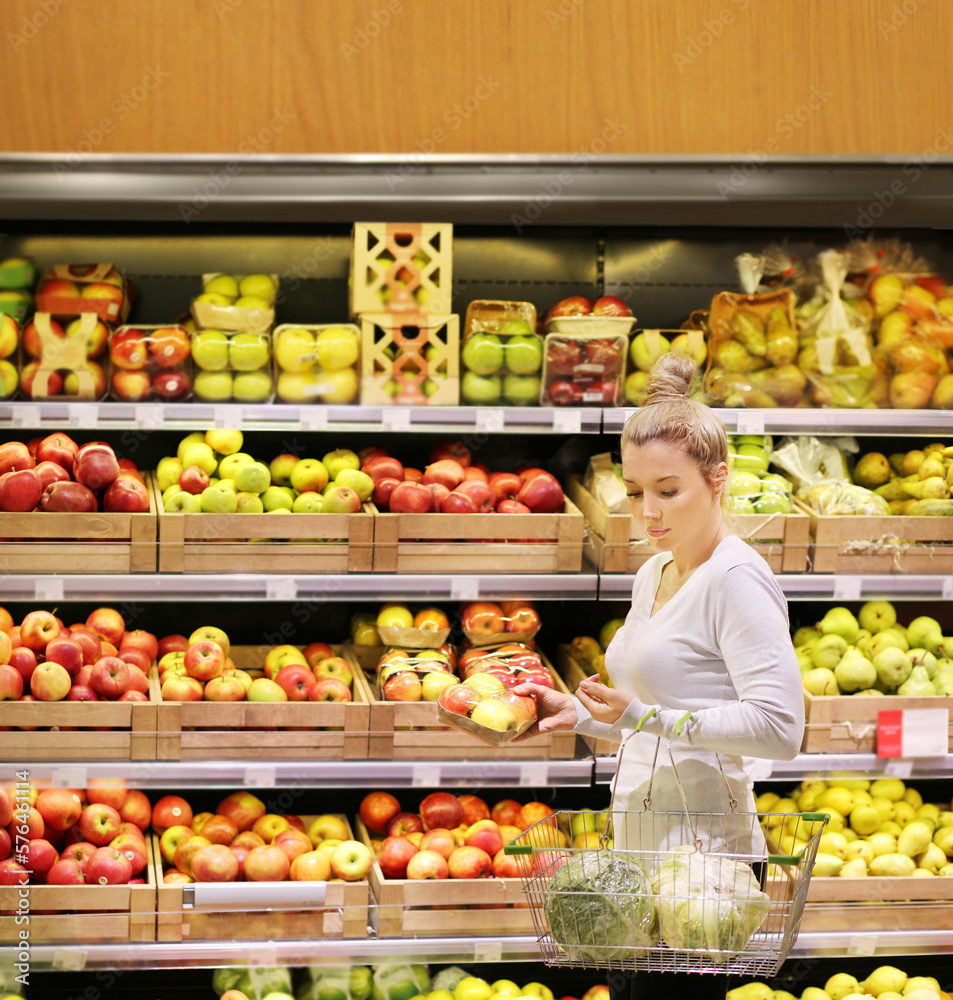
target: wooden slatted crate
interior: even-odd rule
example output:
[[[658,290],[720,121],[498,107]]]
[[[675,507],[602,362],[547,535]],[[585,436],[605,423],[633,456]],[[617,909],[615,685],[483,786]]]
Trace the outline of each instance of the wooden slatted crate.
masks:
[[[472,936],[534,933],[533,921],[522,890],[522,878],[441,879],[437,880],[387,879],[375,858],[369,877],[371,890],[377,905],[372,914],[373,925],[379,938],[459,935]],[[371,847],[371,836],[358,816],[356,823],[359,839]]]
[[[154,669],[150,677],[150,696],[156,703],[156,757],[162,760],[201,760],[212,759],[303,760],[314,759],[361,760],[367,758],[370,708],[364,687],[354,679],[351,702],[167,702],[162,699],[157,673]],[[238,667],[260,666],[269,647],[236,646],[231,648],[230,655]],[[343,647],[332,647],[336,655],[342,655]]]
[[[588,676],[585,669],[571,656],[569,644],[560,644],[557,649],[557,668],[568,689],[574,694],[580,683]],[[617,756],[620,744],[606,739],[582,735],[581,738],[593,754],[603,756]]]
[[[26,761],[109,761],[154,760],[156,753],[157,704],[152,699],[148,702],[99,701],[95,702],[32,702],[0,701],[0,726],[19,730],[0,753],[0,759]]]
[[[354,666],[355,685],[360,684],[363,696],[370,704],[368,758],[375,759],[428,760],[441,759],[511,760],[573,759],[576,749],[576,736],[572,733],[555,733],[497,747],[487,746],[468,733],[439,724],[437,702],[397,702],[380,700],[375,667],[385,647],[347,646],[345,655]],[[564,682],[545,657],[540,654],[544,663],[553,673],[556,690],[569,693]]]
[[[163,942],[206,940],[230,940],[253,941],[295,939],[366,938],[368,933],[370,887],[367,879],[354,882],[327,881],[324,907],[291,910],[280,899],[280,887],[289,883],[234,883],[257,887],[272,884],[276,887],[276,905],[265,909],[259,903],[244,910],[236,900],[236,908],[216,910],[198,910],[184,905],[182,884],[164,884],[162,859],[157,837],[152,833],[153,859],[153,878],[157,887],[156,940]],[[354,839],[353,830],[345,815],[339,817],[347,824],[350,838]],[[306,826],[317,817],[301,816]]]
[[[563,511],[559,513],[505,514],[375,513],[374,571],[393,573],[579,573],[582,567],[584,520],[581,512],[567,495]],[[499,538],[504,531],[508,540]]]
[[[877,516],[819,515],[812,509],[795,501],[796,506],[809,518],[812,542],[812,572],[819,573],[863,574],[953,574],[953,518],[941,517],[891,515]]]
[[[640,533],[635,519],[627,513],[619,514],[613,513],[585,488],[579,475],[572,475],[567,478],[566,492],[583,514],[586,522],[585,552],[587,556],[600,572],[634,573],[657,551]],[[730,519],[730,530],[751,544],[765,559],[774,573],[801,573],[807,570],[810,539],[810,520],[803,510],[788,514],[741,514]]]
[[[31,945],[58,943],[73,945],[80,943],[140,943],[156,941],[156,911],[157,893],[152,845],[147,837],[147,865],[140,877],[147,879],[144,885],[82,885],[70,886],[30,885],[29,890],[29,939]],[[0,916],[0,944],[7,945],[20,942],[20,934],[23,927],[14,915]],[[1,886],[0,891],[0,910],[10,915],[18,910],[20,888],[14,886]]]

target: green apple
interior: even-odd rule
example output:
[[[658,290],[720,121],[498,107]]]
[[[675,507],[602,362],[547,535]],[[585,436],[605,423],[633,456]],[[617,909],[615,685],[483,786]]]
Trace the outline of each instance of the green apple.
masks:
[[[269,343],[267,334],[242,332],[233,335],[230,339],[228,345],[228,357],[229,365],[233,370],[245,372],[255,371],[267,365],[269,360]]]
[[[258,677],[253,680],[246,694],[246,700],[250,702],[274,702],[287,701],[287,696],[283,688],[274,681],[264,677]]]
[[[234,478],[236,489],[241,492],[261,494],[271,485],[271,475],[268,467],[261,462],[251,461],[239,465],[234,472]]]
[[[734,497],[759,495],[762,491],[760,477],[754,473],[745,471],[736,471],[731,477],[729,487],[729,494]]]
[[[499,371],[503,365],[503,347],[498,336],[491,333],[473,333],[465,341],[462,352],[462,361],[466,368],[479,375],[490,375]]]
[[[440,387],[440,384],[432,378],[428,377],[423,383],[421,387],[424,394],[427,398],[431,397],[437,392]]]
[[[579,834],[593,832],[598,833],[600,830],[600,815],[598,811],[588,809],[584,809],[572,815],[570,822],[572,838],[576,838]]]
[[[790,493],[792,489],[792,483],[784,477],[778,474],[771,473],[763,476],[761,480],[763,492],[767,492]]]
[[[184,467],[181,461],[176,457],[170,456],[166,456],[159,461],[156,471],[156,479],[159,490],[163,492],[170,486],[178,483],[178,480]]]
[[[276,338],[274,349],[275,357],[280,368],[289,373],[297,373],[309,371],[314,367],[315,336],[311,331],[300,327],[290,327],[280,331]]]
[[[171,497],[182,491],[181,487],[177,482],[170,485],[164,490],[163,489],[161,498],[164,504],[166,499]]]
[[[296,492],[321,492],[327,485],[329,481],[329,474],[323,462],[313,458],[306,458],[297,461],[291,469],[289,479],[289,484]]]
[[[322,495],[313,491],[307,491],[301,493],[295,498],[292,509],[293,513],[320,513],[323,509],[324,499]]]
[[[670,344],[665,337],[660,337],[657,351],[650,349],[645,333],[641,333],[632,339],[630,346],[630,355],[633,363],[639,370],[650,372],[655,362],[662,354],[670,351]]]
[[[266,367],[255,371],[245,371],[235,375],[232,390],[235,399],[244,402],[263,402],[268,400],[273,392],[273,382],[270,372]]]
[[[193,385],[195,395],[199,400],[213,402],[222,402],[232,398],[233,380],[231,372],[225,371],[201,371],[196,374]]]
[[[347,468],[358,470],[360,469],[360,459],[353,451],[346,449],[337,449],[324,455],[321,461],[325,467],[331,480],[336,479],[338,474],[342,469]]]
[[[229,307],[234,303],[231,297],[218,292],[204,292],[195,298],[195,302],[221,307]]]
[[[206,443],[205,438],[205,434],[201,432],[194,432],[189,434],[180,441],[177,447],[176,456],[181,463],[184,450],[190,445],[196,443]]]
[[[736,495],[732,496],[731,513],[735,515],[749,514],[754,513],[754,507],[752,502],[747,496]]]
[[[250,274],[242,278],[238,287],[240,295],[244,297],[252,296],[267,300],[266,305],[274,300],[277,289],[273,278],[267,274]]]
[[[755,513],[760,514],[772,514],[776,513],[787,514],[791,513],[793,508],[791,500],[785,494],[768,492],[763,494],[753,502],[753,508]]]
[[[272,484],[280,486],[290,486],[291,482],[290,475],[299,460],[298,456],[288,453],[283,453],[273,458],[269,465]]]
[[[210,485],[218,486],[224,489],[228,489],[236,493],[238,492],[235,482],[233,478],[210,479]]]
[[[333,480],[329,480],[320,492],[326,497],[333,489],[337,488],[337,483]]]
[[[201,511],[209,513],[235,513],[237,509],[237,495],[233,488],[223,487],[221,483],[207,487],[200,495]]]
[[[249,454],[242,452],[236,452],[222,458],[219,463],[218,468],[219,475],[224,478],[235,478],[235,474],[239,466],[248,463],[254,462],[254,458]]]
[[[508,320],[500,324],[499,333],[506,335],[519,335],[523,336],[536,334],[530,324],[525,320],[517,318]]]
[[[236,513],[264,513],[264,507],[259,495],[254,493],[238,492],[236,498]]]
[[[180,490],[167,500],[163,499],[163,508],[166,513],[200,513],[202,510],[200,496]]]
[[[769,461],[768,455],[762,446],[751,444],[741,444],[737,446],[734,461],[735,469],[750,471],[756,471],[763,475],[767,472]]]
[[[624,385],[624,397],[626,402],[636,405],[640,405],[646,394],[650,377],[649,373],[641,370],[637,370],[627,375]]]
[[[498,375],[483,376],[467,370],[464,374],[461,384],[461,395],[466,402],[474,404],[491,404],[497,402],[500,398],[502,390],[502,381]]]
[[[516,405],[534,405],[538,403],[541,381],[538,376],[530,375],[509,374],[504,376],[502,391],[504,397],[507,401]]]
[[[362,503],[368,501],[374,492],[375,482],[367,473],[351,469],[342,469],[335,480],[338,486],[350,488],[356,492]]]
[[[191,466],[197,466],[201,468],[210,476],[217,470],[218,462],[212,448],[203,441],[201,442],[194,442],[183,449],[181,460],[184,468]]]
[[[323,513],[358,513],[361,508],[361,502],[357,493],[348,487],[336,486],[324,494]]]
[[[359,337],[357,331],[346,327],[329,327],[319,332],[315,340],[315,350],[318,363],[322,369],[329,371],[336,371],[353,366],[357,361],[359,354]]]
[[[239,297],[239,286],[236,278],[229,274],[220,274],[209,280],[204,286],[203,291],[206,293],[217,293],[233,299]]]
[[[263,313],[271,310],[271,302],[259,296],[254,296],[251,295],[239,297],[233,304],[236,308]],[[260,323],[254,325],[264,326],[266,323],[266,317],[262,315]]]
[[[509,371],[515,374],[533,374],[541,370],[543,358],[542,339],[535,334],[512,336],[504,345],[506,366]]]
[[[276,509],[282,508],[289,511],[293,509],[294,495],[294,491],[289,488],[272,485],[266,488],[261,497],[265,512],[270,512]]]
[[[192,356],[196,365],[205,371],[220,371],[228,367],[229,357],[229,340],[224,332],[212,329],[202,331],[192,338]]]

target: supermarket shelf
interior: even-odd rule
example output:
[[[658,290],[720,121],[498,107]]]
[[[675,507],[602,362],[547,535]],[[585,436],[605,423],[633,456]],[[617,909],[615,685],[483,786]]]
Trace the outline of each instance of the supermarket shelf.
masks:
[[[531,598],[546,600],[593,600],[598,594],[598,574],[590,570],[577,574],[476,575],[472,576],[375,574],[316,575],[279,577],[258,574],[188,575],[168,574],[0,576],[0,600],[11,601],[99,600],[164,601],[171,597],[245,601],[253,599],[311,602],[343,601],[358,597],[370,597],[384,601]]]
[[[206,429],[210,425],[232,429],[257,430],[360,432],[415,432],[448,434],[601,433],[604,413],[600,408],[519,407],[309,406],[275,404],[251,405],[189,403],[167,404],[32,402],[0,402],[0,427],[49,430],[68,429],[137,430],[141,431]]]
[[[953,577],[946,575],[914,575],[892,574],[857,576],[837,574],[778,574],[776,578],[788,600],[802,600],[806,601],[825,600],[844,601],[871,600],[912,601],[953,599]],[[599,581],[599,599],[604,600],[630,600],[635,574],[601,574]]]
[[[570,760],[540,760],[404,761],[382,760],[354,761],[317,760],[297,761],[141,761],[90,763],[50,762],[25,764],[21,761],[0,764],[0,781],[14,781],[16,770],[28,769],[31,781],[61,787],[86,787],[91,779],[120,778],[133,788],[334,788],[354,788],[366,783],[373,788],[434,788],[591,786],[593,773],[593,758]]]
[[[953,952],[953,930],[918,930],[889,930],[878,933],[871,932],[831,931],[802,932],[798,937],[790,954],[790,958],[877,957],[948,954]]]

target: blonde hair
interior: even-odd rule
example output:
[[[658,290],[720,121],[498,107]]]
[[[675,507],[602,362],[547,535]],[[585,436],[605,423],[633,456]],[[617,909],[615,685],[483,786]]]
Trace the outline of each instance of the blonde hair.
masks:
[[[643,402],[627,421],[621,434],[621,449],[630,445],[641,446],[658,440],[679,448],[695,463],[706,482],[713,487],[716,467],[728,461],[727,436],[723,423],[708,406],[688,397],[696,378],[696,363],[691,357],[669,352],[660,356],[653,366]]]

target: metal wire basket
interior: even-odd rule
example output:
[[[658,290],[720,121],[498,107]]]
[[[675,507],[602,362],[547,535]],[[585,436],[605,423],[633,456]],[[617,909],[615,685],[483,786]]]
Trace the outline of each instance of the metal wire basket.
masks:
[[[595,830],[592,812],[560,811],[530,827],[504,849],[517,856],[544,961],[547,965],[607,969],[773,976],[778,971],[796,939],[820,837],[828,818],[824,813],[766,814],[739,812],[728,781],[729,809],[728,813],[691,813],[688,808],[669,744],[668,752],[685,809],[683,813],[652,811],[651,780],[642,810],[608,812]],[[777,834],[787,833],[799,847],[795,855],[770,854],[751,847],[764,844],[762,822]]]

